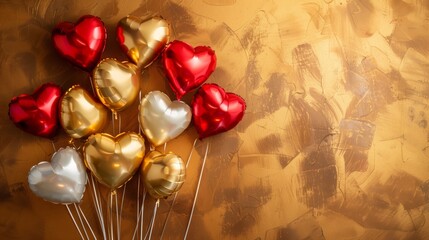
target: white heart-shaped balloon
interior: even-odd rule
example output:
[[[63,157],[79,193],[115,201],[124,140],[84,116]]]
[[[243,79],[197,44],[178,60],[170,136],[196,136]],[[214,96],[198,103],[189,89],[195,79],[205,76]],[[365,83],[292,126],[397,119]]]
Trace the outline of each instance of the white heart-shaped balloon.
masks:
[[[192,116],[190,107],[185,103],[181,101],[171,101],[167,95],[159,91],[151,91],[141,101],[139,108],[139,121],[144,133],[154,146],[158,146],[170,140],[175,138],[179,135],[189,126]]]
[[[62,148],[55,152],[51,159],[51,162],[41,162],[30,169],[28,177],[29,186],[34,194],[48,201],[55,203],[69,204],[72,203],[79,203],[83,196],[87,180],[86,169],[78,152],[74,148],[66,147],[67,148]]]

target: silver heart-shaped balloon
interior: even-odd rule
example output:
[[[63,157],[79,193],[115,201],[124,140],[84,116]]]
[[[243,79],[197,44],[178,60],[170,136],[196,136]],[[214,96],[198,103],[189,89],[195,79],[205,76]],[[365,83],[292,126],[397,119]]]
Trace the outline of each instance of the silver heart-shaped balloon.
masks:
[[[78,152],[74,148],[66,147],[67,148],[62,148],[55,152],[51,159],[51,162],[41,162],[30,169],[28,177],[29,186],[34,194],[48,201],[55,203],[69,204],[72,203],[79,203],[83,196],[87,180],[86,169]]]
[[[153,145],[158,146],[170,140],[175,138],[179,135],[189,126],[192,116],[190,107],[185,103],[181,101],[171,101],[167,95],[159,91],[151,91],[141,101],[139,108],[139,121],[144,133]]]

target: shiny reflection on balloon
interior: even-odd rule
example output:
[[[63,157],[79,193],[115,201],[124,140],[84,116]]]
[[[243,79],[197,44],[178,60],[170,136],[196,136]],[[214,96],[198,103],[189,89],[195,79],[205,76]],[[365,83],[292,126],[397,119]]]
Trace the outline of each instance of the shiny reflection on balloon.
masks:
[[[117,39],[124,53],[126,53],[130,60],[134,62],[137,66],[145,68],[149,66],[161,53],[168,41],[169,40],[170,32],[169,24],[161,17],[155,17],[144,19],[133,16],[127,16],[119,21],[116,31]]]
[[[144,139],[138,134],[131,132],[125,132],[114,137],[106,133],[99,133],[90,136],[84,145],[83,151],[85,164],[99,182],[107,186],[113,190],[118,188],[130,180],[140,165],[143,159],[145,150]]]
[[[105,125],[107,121],[107,111],[103,105],[95,101],[86,90],[78,85],[74,85],[62,96],[60,103],[60,123],[67,134],[74,138],[81,138],[99,132]]]
[[[89,15],[85,15],[78,20],[75,24],[70,22],[61,22],[55,27],[52,33],[52,39],[54,47],[61,56],[68,60],[76,66],[86,71],[91,71],[100,59],[106,45],[107,33],[104,24],[99,17]]]
[[[58,127],[58,105],[61,95],[61,89],[58,85],[51,83],[46,83],[35,90],[33,94],[22,94],[12,99],[9,104],[9,117],[14,124],[19,128],[31,134],[42,137],[51,138],[56,135]]]
[[[162,60],[171,89],[175,92],[177,99],[180,100],[182,96],[198,87],[206,81],[216,68],[216,56],[214,51],[208,46],[198,46],[194,48],[186,43],[181,41],[175,40],[168,45],[162,55]]]
[[[216,84],[204,84],[197,92],[194,96],[192,104],[193,123],[199,135],[200,139],[230,130],[238,124],[243,117],[246,106],[244,99],[233,93],[228,93],[221,87]]]
[[[186,176],[186,167],[182,159],[177,155],[173,153],[162,154],[157,151],[151,151],[144,159],[143,164],[141,168],[141,173],[143,176],[143,181],[150,195],[155,198],[162,198],[167,197],[176,192],[180,190],[185,180]]]
[[[107,58],[101,61],[94,70],[93,75],[93,83],[95,87],[97,95],[103,104],[113,111],[122,111],[134,102],[136,99],[140,90],[140,84],[138,75],[136,73],[137,66],[128,62],[120,62],[115,59]]]
[[[58,150],[52,157],[51,162],[41,162],[30,169],[28,179],[29,187],[34,194],[48,201],[55,203],[69,204],[72,203],[79,203],[83,196],[87,180],[86,169],[78,152],[74,148],[66,147]]]
[[[151,91],[141,101],[139,108],[139,122],[144,133],[154,146],[158,146],[178,136],[189,126],[192,116],[190,107],[182,101],[171,101],[167,95],[159,91]]]

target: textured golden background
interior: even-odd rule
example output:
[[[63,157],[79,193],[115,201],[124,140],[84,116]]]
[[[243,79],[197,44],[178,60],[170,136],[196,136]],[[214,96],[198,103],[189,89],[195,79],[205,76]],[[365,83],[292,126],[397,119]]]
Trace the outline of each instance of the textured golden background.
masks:
[[[233,131],[210,138],[211,147],[190,232],[191,239],[429,239],[429,136],[428,127],[429,67],[429,2],[425,0],[327,0],[323,1],[245,0],[123,1],[10,0],[0,2],[0,133],[0,235],[2,239],[79,239],[65,207],[42,201],[30,192],[26,181],[27,173],[32,165],[51,158],[53,151],[51,142],[25,133],[14,127],[7,117],[7,104],[14,95],[31,92],[45,82],[56,82],[65,90],[77,82],[90,89],[87,75],[58,56],[50,40],[51,29],[60,21],[75,21],[85,13],[101,16],[108,29],[107,47],[103,56],[126,60],[114,38],[115,26],[119,19],[129,14],[142,16],[149,14],[161,15],[172,24],[173,37],[195,45],[207,45],[215,49],[219,65],[209,80],[243,96],[247,101],[248,109],[242,122]],[[188,177],[180,193],[167,227],[165,239],[180,239],[183,235],[190,210],[205,143],[198,143],[188,171]],[[158,89],[173,96],[163,77],[160,63],[156,62],[143,75],[142,92]],[[135,179],[128,185],[122,231],[125,240],[129,238],[135,222]],[[186,158],[196,137],[196,131],[191,127],[182,136],[168,144],[167,148]],[[122,130],[137,130],[137,104],[122,114]],[[171,199],[161,201],[153,236],[159,238]],[[93,222],[95,215],[88,190],[83,201],[84,210]],[[67,135],[62,131],[55,140],[55,147],[67,146]],[[154,202],[147,202],[147,222]],[[111,123],[105,131],[112,133]]]

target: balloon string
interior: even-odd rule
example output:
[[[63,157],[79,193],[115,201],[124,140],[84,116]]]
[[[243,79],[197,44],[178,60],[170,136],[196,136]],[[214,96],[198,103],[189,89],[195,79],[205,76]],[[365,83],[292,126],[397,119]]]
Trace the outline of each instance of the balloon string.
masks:
[[[104,239],[106,239],[106,236],[104,230],[104,225],[102,219],[102,217],[100,215],[100,209],[98,205],[97,194],[96,196],[94,188],[95,190],[94,180],[91,173],[91,178],[88,179],[93,179],[88,182],[90,182],[91,190],[92,201],[94,205],[95,209],[95,214],[96,212],[98,219],[99,224],[100,222],[100,227],[102,231]]]
[[[96,187],[96,183],[92,174],[91,175],[91,180],[92,190],[91,192],[93,196],[93,201],[96,211],[99,221],[103,236],[103,239],[107,239],[105,225],[103,215],[103,211],[101,205],[101,200],[99,197],[99,195]]]
[[[193,204],[191,210],[190,216],[188,221],[186,231],[184,236],[184,240],[186,240],[192,219],[195,208],[198,195],[202,178],[206,161],[208,153],[209,147],[209,142],[207,142],[205,153],[200,173],[198,182],[197,184],[196,193],[193,200]]]
[[[122,225],[122,216],[124,201],[125,199],[125,195],[127,187],[127,183],[125,183],[122,194],[121,204],[119,216],[119,229],[121,229]]]
[[[120,234],[119,219],[118,203],[118,199],[117,194],[113,194],[115,195],[115,205],[116,213],[115,211],[116,219],[116,225],[117,239],[120,240]]]
[[[140,225],[140,239],[142,239],[143,235],[144,218],[144,204],[147,193],[145,188],[143,197],[142,201],[141,210],[140,220],[141,218]]]
[[[73,138],[69,138],[71,139],[67,142],[72,145],[73,145],[73,146],[76,150],[76,147],[74,143],[74,139]]]
[[[118,119],[118,126],[119,124],[118,129],[118,133],[121,133],[121,121],[122,123],[121,119],[121,115],[119,113],[118,116],[119,114]]]
[[[95,212],[97,215],[98,221],[100,224],[100,228],[103,229],[101,222],[100,211],[99,211],[97,203],[95,199],[96,199],[96,196],[94,192],[94,187],[92,187],[92,182],[90,177],[88,180],[89,181],[89,185],[91,190],[92,203],[94,204]],[[91,176],[92,178],[92,175]]]
[[[110,203],[110,197],[108,197],[106,201],[107,201],[106,210],[106,224],[108,239],[111,240],[112,240],[111,228],[109,223],[111,218],[110,217],[109,212],[110,214],[110,207],[109,209]]]
[[[136,223],[137,223],[136,227],[137,227],[140,214],[140,187],[141,179],[141,175],[139,172],[138,177],[137,190],[137,194],[136,209],[137,209],[136,214]],[[137,237],[138,239],[138,235],[137,233]]]
[[[140,132],[138,132],[141,136],[142,134],[140,121],[140,118],[137,120],[139,120],[138,123],[138,131]],[[141,90],[140,88],[139,95],[139,107],[141,103]]]
[[[150,224],[148,227],[149,228],[145,236],[144,240],[146,240],[148,233],[149,235],[148,240],[150,240],[152,235],[155,219],[157,214],[157,210],[159,207],[159,201],[160,201],[158,198],[157,200],[154,207],[153,214]]]
[[[65,205],[68,211],[69,215],[71,218],[80,236],[82,240],[84,240],[84,237],[78,225],[77,224],[77,223],[68,205]]]
[[[115,113],[112,109],[112,135],[116,136],[114,135],[116,135],[115,132],[115,122],[116,116],[115,118]]]
[[[116,131],[115,131],[116,129],[115,122],[117,119],[118,123],[118,134],[121,133],[121,123],[122,125],[121,115],[117,112],[113,110],[112,111],[112,135],[116,135]]]
[[[136,236],[137,231],[138,233],[139,226],[142,226],[143,224],[144,207],[144,205],[146,193],[145,188],[143,191],[143,197],[139,214],[137,218],[136,227],[135,227],[133,235],[132,240],[134,240]],[[136,203],[139,204],[139,202]],[[139,228],[142,229],[142,228],[143,227]],[[140,236],[142,235],[141,233]],[[139,224],[140,223],[142,224]]]
[[[164,222],[160,238],[160,240],[162,240],[163,236],[167,226],[168,222],[170,216],[174,205],[176,201],[177,196],[179,192],[176,192],[174,195],[173,199],[171,204],[166,218]],[[192,157],[193,152],[198,138],[196,138],[193,143],[192,147],[190,151],[190,153],[186,162],[186,168],[188,168],[188,166]]]
[[[90,73],[89,75],[91,87],[93,94],[94,97],[97,96],[96,93],[93,83]]]
[[[93,230],[86,217],[80,206],[81,205],[77,205],[77,207],[81,214],[84,220],[92,234],[95,240],[97,240],[97,238]]]
[[[75,210],[77,214],[79,221],[84,231],[86,238],[87,239],[89,239],[89,237],[86,229],[81,216],[80,212],[79,212],[77,207],[76,204],[73,204],[75,208]]]
[[[186,168],[188,168],[188,166],[192,157],[195,146],[198,139],[197,137],[196,139],[195,139],[193,144],[189,155],[186,163]]]
[[[114,235],[113,220],[113,192],[110,193],[109,202],[109,233],[110,239],[112,240],[114,239]]]
[[[55,153],[57,151],[56,148],[55,144],[53,140],[51,140],[52,146]]]
[[[98,220],[99,220],[100,226],[101,228],[101,221],[99,209],[98,210],[97,204],[95,199],[95,195],[93,191],[93,189],[94,188],[90,187],[91,188],[91,195],[93,203],[97,216]],[[91,181],[89,179],[89,183],[91,187],[92,184]]]

